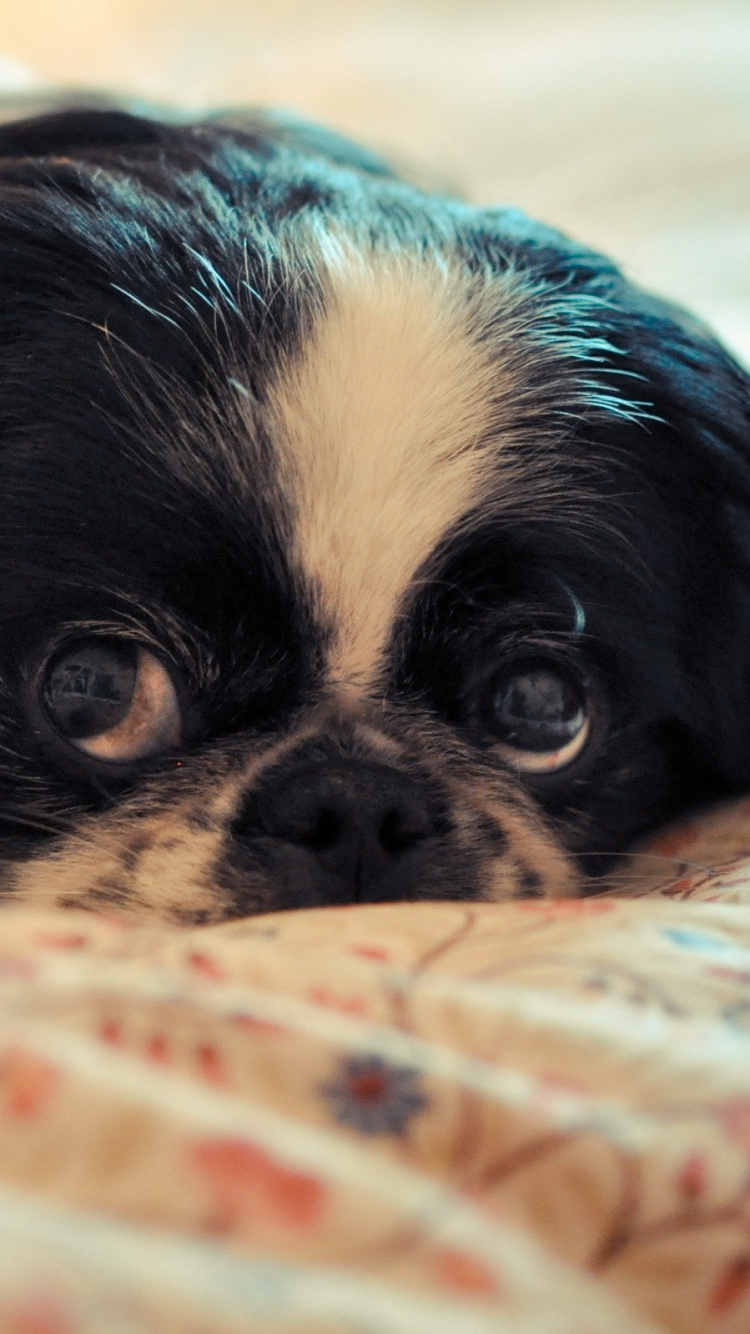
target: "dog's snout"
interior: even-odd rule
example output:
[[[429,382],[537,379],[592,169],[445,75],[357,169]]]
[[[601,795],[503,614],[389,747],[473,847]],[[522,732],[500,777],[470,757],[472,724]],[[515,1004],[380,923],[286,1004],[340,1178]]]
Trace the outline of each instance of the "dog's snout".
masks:
[[[428,795],[417,780],[381,764],[345,762],[309,764],[275,778],[255,796],[245,813],[235,822],[234,837],[272,840],[285,871],[296,879],[306,874],[318,884],[320,897],[328,902],[401,897],[408,889],[400,877],[409,854],[429,845],[441,831],[444,823]]]

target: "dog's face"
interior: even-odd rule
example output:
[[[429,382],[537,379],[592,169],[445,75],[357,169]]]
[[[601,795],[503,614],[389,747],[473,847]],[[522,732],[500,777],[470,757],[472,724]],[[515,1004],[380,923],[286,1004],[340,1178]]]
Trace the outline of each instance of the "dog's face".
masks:
[[[417,897],[507,898],[579,892],[631,836],[694,801],[750,783],[746,563],[748,380],[699,328],[631,288],[609,263],[510,211],[485,211],[418,194],[358,151],[318,132],[265,122],[180,128],[93,110],[18,123],[0,130],[0,844],[2,890],[25,899],[151,913],[190,923],[282,907]]]

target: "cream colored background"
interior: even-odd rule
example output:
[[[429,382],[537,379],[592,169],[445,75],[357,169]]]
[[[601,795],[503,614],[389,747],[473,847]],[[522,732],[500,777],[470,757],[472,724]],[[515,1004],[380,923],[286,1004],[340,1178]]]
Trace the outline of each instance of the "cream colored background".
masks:
[[[448,182],[479,201],[511,201],[617,256],[635,277],[698,308],[750,362],[750,0],[408,0],[46,0],[0,0],[0,55],[6,59],[6,80],[22,82],[28,72],[53,82],[100,87],[195,105],[265,102],[300,109]]]

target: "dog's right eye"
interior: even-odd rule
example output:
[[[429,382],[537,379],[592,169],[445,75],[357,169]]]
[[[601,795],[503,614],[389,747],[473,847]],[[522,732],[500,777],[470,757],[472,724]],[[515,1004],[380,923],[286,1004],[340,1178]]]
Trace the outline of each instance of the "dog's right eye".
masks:
[[[590,737],[592,718],[592,700],[582,676],[556,658],[532,654],[513,658],[484,681],[474,701],[474,721],[493,742],[495,753],[518,770],[531,775],[552,774],[565,768],[582,753]]]
[[[165,666],[142,645],[117,638],[93,637],[63,647],[48,663],[39,680],[39,703],[54,731],[76,749],[94,759],[117,764],[130,763],[165,751],[179,744],[181,733],[180,708],[174,684]]]

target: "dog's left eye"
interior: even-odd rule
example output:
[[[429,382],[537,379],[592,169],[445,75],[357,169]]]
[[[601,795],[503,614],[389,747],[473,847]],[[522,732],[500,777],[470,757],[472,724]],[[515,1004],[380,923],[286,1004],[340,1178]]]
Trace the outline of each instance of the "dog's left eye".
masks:
[[[571,670],[552,659],[531,658],[509,663],[486,682],[482,692],[479,720],[485,731],[494,738],[496,750],[502,758],[526,773],[552,773],[570,764],[584,749],[590,733],[590,704],[584,682]]]
[[[133,762],[168,750],[179,743],[181,732],[180,708],[175,687],[167,670],[156,657],[141,645],[113,638],[98,637],[68,644],[53,657],[42,674],[39,689],[40,704],[53,729],[78,750],[95,759],[117,763]]]

